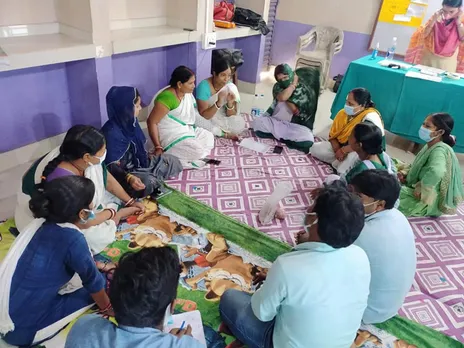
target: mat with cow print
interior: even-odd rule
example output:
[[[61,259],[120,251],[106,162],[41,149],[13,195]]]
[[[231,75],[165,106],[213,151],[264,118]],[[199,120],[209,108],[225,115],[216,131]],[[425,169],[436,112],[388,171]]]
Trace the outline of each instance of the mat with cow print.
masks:
[[[106,248],[102,255],[116,262],[124,253],[136,251],[145,247],[171,246],[177,250],[182,264],[182,271],[179,284],[176,311],[180,312],[197,310],[201,312],[203,323],[216,330],[221,322],[218,310],[218,306],[221,295],[228,289],[232,288],[252,293],[255,289],[252,281],[254,274],[262,269],[269,268],[274,260],[280,255],[291,250],[290,246],[273,239],[258,231],[230,217],[224,215],[196,200],[187,196],[180,192],[174,190],[155,201],[145,198],[146,211],[143,215],[130,218],[119,226],[116,241]],[[353,347],[375,348],[413,348],[462,347],[460,343],[438,332],[398,316],[381,325],[360,327]],[[12,241],[8,231],[11,221],[0,226],[0,233],[7,237],[0,241],[0,251],[5,250]],[[44,344],[47,347],[60,347],[69,329],[69,326],[52,340]],[[233,342],[234,338],[222,335],[228,345]]]

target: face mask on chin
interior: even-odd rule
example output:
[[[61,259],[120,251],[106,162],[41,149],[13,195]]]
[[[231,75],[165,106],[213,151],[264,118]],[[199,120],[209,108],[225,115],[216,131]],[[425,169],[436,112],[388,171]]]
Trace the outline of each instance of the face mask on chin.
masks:
[[[363,204],[364,208],[368,207],[377,203],[379,201],[375,201],[367,204]],[[367,214],[365,214],[365,218],[367,218],[377,213],[377,211],[374,211],[374,212]]]

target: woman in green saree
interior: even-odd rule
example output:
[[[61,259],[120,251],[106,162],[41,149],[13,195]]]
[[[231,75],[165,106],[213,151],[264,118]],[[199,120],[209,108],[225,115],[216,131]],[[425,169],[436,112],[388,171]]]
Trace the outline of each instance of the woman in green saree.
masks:
[[[316,113],[320,87],[319,74],[319,70],[314,68],[299,68],[294,72],[288,64],[281,64],[276,67],[274,74],[277,81],[273,88],[273,94],[274,100],[271,106],[262,117],[255,118],[253,122],[253,128],[257,136],[267,138],[274,138],[283,142],[288,146],[307,153],[315,140],[312,131]]]
[[[419,137],[427,143],[417,156],[411,166],[398,166],[398,173],[399,179],[404,185],[401,190],[399,210],[407,216],[414,216],[418,217],[427,216],[435,217],[445,214],[455,214],[458,205],[464,198],[461,169],[457,158],[452,148],[455,144],[454,136],[450,136],[454,126],[454,119],[447,113],[436,113],[427,117],[419,131]]]

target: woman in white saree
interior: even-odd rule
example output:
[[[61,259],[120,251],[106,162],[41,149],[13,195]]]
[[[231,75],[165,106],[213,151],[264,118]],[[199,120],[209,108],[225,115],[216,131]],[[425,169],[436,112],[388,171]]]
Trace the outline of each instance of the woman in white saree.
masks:
[[[195,75],[190,69],[184,66],[178,66],[171,75],[170,85],[165,88],[155,96],[154,107],[149,116],[147,121],[149,134],[155,147],[155,154],[159,155],[164,152],[176,156],[181,162],[184,168],[199,168],[207,164],[204,160],[210,153],[214,146],[214,129],[207,124],[204,125],[197,122],[201,117],[198,113],[195,99],[192,94],[195,87]],[[210,128],[210,131],[204,128]],[[219,133],[218,129],[215,130]]]
[[[240,115],[240,96],[236,85],[231,82],[232,73],[228,61],[221,59],[216,61],[213,67],[213,71],[211,77],[202,81],[198,86],[196,92],[196,97],[198,105],[199,114],[206,120],[202,122],[209,122],[216,127],[225,133],[226,137],[235,139],[237,135],[244,131],[246,127],[245,119]]]

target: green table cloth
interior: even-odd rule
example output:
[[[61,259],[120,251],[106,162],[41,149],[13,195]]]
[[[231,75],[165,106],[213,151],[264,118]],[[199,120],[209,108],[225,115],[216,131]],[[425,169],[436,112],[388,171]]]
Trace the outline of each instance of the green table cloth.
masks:
[[[351,63],[341,84],[331,109],[332,120],[344,106],[347,95],[353,88],[364,87],[370,91],[377,108],[382,116],[386,130],[415,142],[423,143],[418,136],[418,131],[423,121],[428,114],[439,112],[447,112],[451,114],[455,122],[455,126],[452,134],[456,136],[457,143],[454,148],[456,152],[464,153],[464,118],[462,114],[464,110],[464,80],[454,80],[443,77],[443,82],[438,82],[406,77],[407,70],[399,70],[383,67],[377,63],[384,58],[371,59],[369,55]]]

